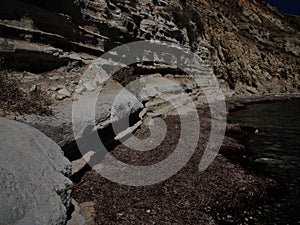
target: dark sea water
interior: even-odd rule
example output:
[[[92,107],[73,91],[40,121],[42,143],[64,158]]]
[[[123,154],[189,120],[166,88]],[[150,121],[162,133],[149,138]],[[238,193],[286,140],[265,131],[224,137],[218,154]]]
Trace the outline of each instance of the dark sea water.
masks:
[[[230,123],[239,123],[242,127],[253,128],[251,134],[246,139],[244,143],[250,152],[249,158],[251,162],[251,166],[253,170],[267,177],[273,178],[279,183],[281,187],[277,193],[262,206],[261,213],[264,221],[263,224],[300,224],[300,99],[290,101],[273,103],[268,103],[249,105],[246,109],[236,112],[231,113],[228,119]]]

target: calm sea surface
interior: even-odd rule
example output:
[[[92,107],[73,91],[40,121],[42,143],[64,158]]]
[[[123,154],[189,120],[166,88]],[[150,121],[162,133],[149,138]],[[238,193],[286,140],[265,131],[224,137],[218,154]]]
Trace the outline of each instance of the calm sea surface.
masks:
[[[250,151],[250,159],[253,163],[253,169],[258,172],[279,182],[282,186],[281,192],[267,202],[263,213],[270,214],[266,216],[268,222],[265,224],[300,224],[300,99],[290,101],[273,103],[268,103],[249,105],[246,109],[236,112],[230,114],[228,121],[232,123],[238,123],[242,126],[255,128],[256,132],[253,132],[245,141],[246,146]]]

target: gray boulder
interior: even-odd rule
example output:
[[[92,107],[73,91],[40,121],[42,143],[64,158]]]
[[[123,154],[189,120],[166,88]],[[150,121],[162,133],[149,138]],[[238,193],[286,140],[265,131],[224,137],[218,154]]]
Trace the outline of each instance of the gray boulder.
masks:
[[[72,183],[67,177],[71,172],[70,162],[63,156],[63,152],[57,144],[39,131],[29,126],[15,121],[4,119],[0,119],[0,194],[0,224],[29,225],[58,225],[66,223],[67,215],[67,209],[71,203],[71,193]]]

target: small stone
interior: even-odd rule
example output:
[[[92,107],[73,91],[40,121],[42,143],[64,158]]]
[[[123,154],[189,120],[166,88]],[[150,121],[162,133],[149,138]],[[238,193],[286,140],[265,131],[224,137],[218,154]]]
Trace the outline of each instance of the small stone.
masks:
[[[95,87],[89,82],[85,82],[83,83],[85,88],[86,88],[87,91],[94,91],[95,89]]]
[[[151,211],[152,210],[148,209],[147,208],[146,213],[150,213]]]
[[[55,94],[55,99],[58,100],[62,100],[66,97],[65,96],[57,94],[56,96]]]
[[[52,76],[48,78],[51,79],[49,80],[56,81],[60,79],[60,77],[58,76]]]
[[[30,90],[30,92],[36,92],[37,90],[37,85],[36,84],[32,86]]]
[[[78,81],[71,81],[71,84],[76,85],[78,85]]]
[[[86,92],[86,88],[83,86],[78,86],[75,91],[77,94],[82,94],[85,90]]]
[[[211,207],[208,206],[204,208],[206,210],[204,211],[210,212],[211,211]]]
[[[36,75],[32,74],[29,75],[27,74],[23,77],[21,77],[21,82],[26,83],[27,82],[31,82],[36,81],[40,78]]]
[[[59,52],[55,52],[52,54],[54,57],[57,57],[61,54]]]
[[[17,115],[15,119],[15,120],[19,121],[23,121],[24,120],[24,116],[21,115]]]
[[[56,91],[60,89],[56,86],[51,86],[51,88],[50,86],[48,90],[55,91]]]
[[[5,117],[6,115],[5,111],[1,109],[0,110],[0,117]]]
[[[77,76],[75,75],[67,75],[64,77],[71,79],[75,78]]]
[[[57,89],[59,90],[64,88],[64,86],[62,85],[57,85]]]
[[[66,95],[67,97],[71,97],[71,95],[69,91],[64,87],[65,88],[60,89],[58,92],[58,94]]]
[[[48,89],[52,91],[57,91],[64,88],[64,86],[62,85],[58,85],[56,86],[52,86]]]
[[[68,98],[71,97],[71,96],[70,92],[65,88],[67,87],[64,87],[58,91],[56,97],[57,100],[61,100],[68,97]]]
[[[116,214],[118,215],[116,216],[120,217],[124,215],[124,213],[122,212],[120,212]]]

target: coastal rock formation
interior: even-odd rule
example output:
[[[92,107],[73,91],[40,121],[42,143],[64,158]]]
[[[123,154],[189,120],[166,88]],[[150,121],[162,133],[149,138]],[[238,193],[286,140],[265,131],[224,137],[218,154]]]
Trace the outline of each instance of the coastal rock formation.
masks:
[[[1,69],[10,69],[20,71],[27,71],[25,78],[32,73],[39,74],[37,82],[45,85],[45,80],[41,77],[47,77],[49,71],[53,72],[59,80],[67,81],[69,92],[74,91],[71,75],[79,75],[73,70],[81,68],[106,51],[125,43],[140,40],[152,40],[169,41],[187,47],[196,52],[211,66],[224,88],[238,94],[252,94],[294,92],[299,90],[299,18],[282,12],[260,0],[214,1],[164,1],[160,0],[132,1],[102,0],[98,1],[86,0],[68,0],[62,4],[57,1],[45,4],[37,0],[14,0],[7,3],[2,3],[0,11],[0,23]],[[152,70],[143,70],[147,75]]]
[[[168,114],[178,107],[190,104],[190,99],[201,105],[205,100],[205,95],[211,91],[211,77],[216,77],[225,95],[262,95],[282,93],[295,93],[300,91],[300,40],[300,21],[299,17],[283,13],[261,0],[139,0],[54,0],[45,2],[38,0],[12,0],[0,3],[0,75],[3,80],[0,85],[0,116],[24,122],[40,130],[62,147],[66,156],[78,165],[73,171],[77,172],[86,165],[80,153],[76,152],[75,139],[80,139],[87,134],[96,133],[108,144],[115,142],[152,118]],[[42,219],[42,223],[64,224],[65,213],[70,201],[69,189],[72,184],[61,173],[69,176],[70,170],[61,168],[69,165],[61,153],[58,147],[35,130],[19,124],[1,120],[1,138],[11,134],[14,139],[9,139],[15,152],[20,150],[18,144],[20,139],[28,140],[25,135],[31,135],[26,149],[22,143],[22,152],[9,157],[20,157],[20,162],[27,158],[30,163],[33,152],[45,149],[46,153],[57,157],[58,166],[46,155],[36,160],[45,164],[34,164],[35,167],[48,165],[50,169],[46,173],[53,173],[59,178],[44,188],[53,200],[42,206],[35,204],[30,212],[32,220],[22,217],[29,197],[25,194],[20,201],[20,210],[11,216],[7,211],[1,211],[1,215],[9,215],[2,220],[8,223],[19,218],[24,219],[24,223],[33,224],[35,219]],[[174,66],[161,63],[139,63],[125,67],[110,77],[105,73],[118,64],[118,54],[111,54],[111,58],[100,65],[96,60],[104,53],[124,44],[143,40],[164,41],[182,46],[198,55],[201,60],[201,67],[193,68],[201,79],[201,85]],[[95,95],[99,96],[95,108],[95,125],[80,117],[75,118],[79,129],[78,136],[74,137],[72,119],[72,107],[82,110],[83,116],[87,109],[85,104]],[[9,166],[22,166],[23,164],[0,164],[6,166],[1,178],[12,183],[3,183],[3,191],[10,190],[15,181],[10,179],[20,178],[21,186],[32,188],[21,177],[6,171]],[[130,124],[117,132],[112,131],[112,123],[121,123],[125,117],[130,117]],[[122,97],[116,108],[112,108],[113,103],[120,92]],[[242,147],[228,139],[228,149]],[[37,138],[41,137],[47,144],[36,144]],[[87,148],[85,153],[89,156],[94,154],[93,149]],[[7,205],[3,210],[9,209],[11,201],[4,201]],[[140,58],[148,57],[147,52],[142,52]],[[48,207],[51,202],[61,209]],[[5,160],[6,154],[13,154],[11,150],[1,156]],[[46,216],[42,218],[34,217],[42,214]],[[55,211],[45,213],[48,208]],[[44,213],[37,214],[36,208]],[[47,147],[52,146],[51,153]],[[163,53],[157,57],[165,57]],[[41,192],[33,195],[40,196]]]
[[[109,80],[104,73],[114,64],[114,56],[101,66],[97,65],[97,58],[105,52],[123,44],[134,41],[147,40],[167,41],[187,48],[196,53],[202,60],[197,72],[205,83],[208,76],[216,76],[222,89],[226,95],[258,95],[272,93],[293,93],[299,91],[299,57],[300,51],[299,38],[299,18],[282,12],[260,0],[217,1],[195,0],[188,1],[148,0],[144,1],[90,0],[67,0],[62,4],[56,0],[45,4],[37,0],[15,0],[1,5],[0,12],[0,41],[1,73],[8,79],[12,79],[26,92],[31,93],[37,90],[43,90],[52,102],[53,119],[42,117],[35,120],[17,115],[11,116],[39,128],[53,124],[54,129],[41,129],[62,146],[71,141],[57,136],[58,129],[69,136],[69,130],[62,127],[69,127],[72,102],[78,100],[74,95],[89,92],[100,93]],[[177,82],[192,99],[202,101],[203,91],[195,82],[177,69],[160,63],[155,64],[138,64],[126,67],[110,78],[124,86],[143,76],[160,76]],[[153,96],[139,99],[143,109],[150,105],[151,111],[144,117],[152,117],[167,113],[173,108],[162,106],[158,94],[153,95],[151,88],[143,92]],[[182,106],[187,103],[186,98],[177,95],[176,97]],[[110,109],[104,113],[107,119],[110,115]],[[107,125],[110,121],[101,121]],[[82,79],[83,73],[88,75]],[[147,57],[146,51],[143,56]],[[100,96],[105,94],[104,90]],[[175,88],[171,86],[167,89]]]
[[[67,217],[67,209],[71,203],[71,194],[72,182],[66,177],[70,176],[71,170],[70,162],[64,157],[62,151],[58,145],[39,131],[24,124],[18,122],[5,119],[0,119],[0,138],[1,142],[0,171],[0,199],[1,203],[0,216],[0,224],[29,225],[39,225],[41,224],[50,225],[54,224],[61,225],[65,224]]]
[[[271,93],[290,93],[299,91],[299,27],[299,16],[288,15],[261,0],[239,0],[237,1],[209,1],[209,7],[204,7],[200,10],[201,18],[206,18],[207,28],[207,35],[214,50],[214,70],[219,79],[224,80],[230,89],[235,91],[238,94],[255,94],[257,95]],[[210,11],[214,12],[209,17],[205,17]]]
[[[272,93],[293,93],[299,91],[299,56],[300,52],[299,37],[299,18],[282,12],[260,0],[216,1],[178,1],[159,0],[133,1],[102,0],[98,1],[86,0],[67,0],[62,4],[56,0],[45,4],[37,0],[14,0],[7,3],[2,3],[0,11],[0,46],[1,68],[0,73],[19,84],[21,89],[30,92],[36,88],[45,91],[51,100],[54,114],[63,110],[62,108],[71,103],[61,103],[73,101],[75,93],[82,94],[86,92],[97,92],[108,82],[103,72],[108,69],[106,64],[100,67],[95,64],[95,60],[105,52],[123,44],[140,40],[149,40],[166,41],[186,47],[201,57],[201,68],[198,68],[198,74],[205,81],[205,76],[216,76],[225,94],[252,95],[258,95]],[[132,65],[111,77],[123,86],[142,76],[157,74],[180,83],[191,96],[195,101],[199,98],[201,90],[175,68],[161,64],[149,65]],[[170,110],[161,110],[159,106],[157,115]],[[114,65],[113,58],[107,62],[109,66]],[[82,80],[82,74],[90,74]],[[36,127],[40,122],[30,123]],[[18,118],[23,122],[27,119]],[[56,118],[61,118],[59,112]],[[48,132],[49,136],[57,140]],[[183,105],[186,99],[182,99]]]

